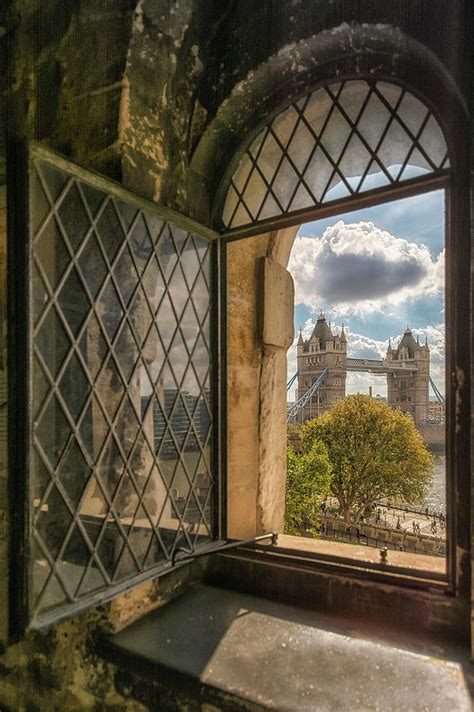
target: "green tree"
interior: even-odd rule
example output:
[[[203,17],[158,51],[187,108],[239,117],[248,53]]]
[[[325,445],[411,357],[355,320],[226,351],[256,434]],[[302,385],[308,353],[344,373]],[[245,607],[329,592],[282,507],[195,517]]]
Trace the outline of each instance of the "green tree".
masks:
[[[422,502],[432,479],[434,460],[412,420],[398,409],[394,410],[384,403],[364,395],[350,395],[334,405],[330,411],[304,425],[302,431],[303,452],[310,452],[315,442],[323,442],[327,449],[332,468],[331,493],[338,500],[341,513],[347,523],[356,522],[382,498],[399,499],[411,504]]]
[[[295,535],[302,535],[307,528],[315,532],[319,519],[320,506],[328,494],[331,480],[331,469],[326,448],[321,442],[313,441],[303,453],[299,454],[290,445],[287,449],[287,469],[286,492],[285,521],[285,533]]]

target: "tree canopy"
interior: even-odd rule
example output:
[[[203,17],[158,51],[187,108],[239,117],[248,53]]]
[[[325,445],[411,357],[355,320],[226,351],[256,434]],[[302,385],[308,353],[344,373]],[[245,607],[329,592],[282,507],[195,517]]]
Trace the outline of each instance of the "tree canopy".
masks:
[[[287,450],[287,470],[285,520],[285,533],[295,535],[301,535],[306,529],[315,532],[319,519],[320,506],[329,492],[331,477],[331,469],[326,448],[322,442],[314,441],[307,448],[305,452],[298,454],[290,445]]]
[[[427,448],[412,419],[398,409],[394,410],[384,403],[365,395],[350,395],[335,404],[330,411],[304,424],[301,430],[302,454],[311,453],[318,442],[323,443],[327,451],[332,470],[330,492],[338,500],[341,512],[347,522],[356,522],[382,498],[399,499],[411,504],[422,502],[432,478],[434,458]]]

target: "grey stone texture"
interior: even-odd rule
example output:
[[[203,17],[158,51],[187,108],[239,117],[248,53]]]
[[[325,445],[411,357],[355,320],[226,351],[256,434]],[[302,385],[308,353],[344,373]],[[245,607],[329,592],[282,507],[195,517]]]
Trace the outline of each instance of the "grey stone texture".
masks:
[[[163,205],[174,207],[208,225],[220,227],[220,211],[233,161],[269,115],[320,82],[340,76],[381,77],[408,84],[442,112],[444,129],[462,142],[454,157],[461,166],[467,154],[466,130],[470,85],[470,54],[469,3],[451,0],[448,13],[444,0],[415,0],[409,6],[392,0],[353,2],[246,0],[78,0],[8,0],[0,6],[0,185],[5,183],[6,145],[33,139]],[[284,349],[264,344],[258,327],[259,261],[265,257],[286,268],[296,227],[228,245],[228,411],[225,415],[228,438],[228,467],[229,535],[244,536],[282,527],[286,439],[285,384],[286,358]],[[175,686],[139,702],[140,688],[101,657],[101,632],[117,630],[171,599],[204,573],[198,561],[162,580],[148,582],[106,605],[45,631],[29,631],[19,642],[8,638],[7,581],[10,531],[0,543],[0,636],[4,649],[0,662],[0,708],[17,712],[107,710],[138,712],[155,709],[232,710],[227,697],[208,704],[184,698]],[[469,469],[466,429],[469,406],[467,392],[470,363],[464,357],[453,364],[456,382],[456,484]],[[467,526],[456,542],[458,587],[465,605],[462,622],[466,623],[470,592],[470,533]],[[436,679],[393,648],[385,654],[410,667],[415,684],[425,686],[431,699],[451,669],[444,665]],[[316,667],[327,664],[328,636],[313,631]],[[7,485],[17,473],[9,472],[2,459],[0,513],[7,517]],[[459,177],[456,195],[466,230],[470,221],[463,206],[467,193],[464,175]],[[366,584],[361,602],[368,611],[383,587]],[[456,490],[457,519],[468,521],[470,502]],[[461,270],[466,262],[465,239],[458,241],[455,256]],[[354,660],[346,681],[356,689],[360,669]],[[344,650],[365,656],[367,648],[349,640]],[[263,632],[268,620],[255,620],[254,637]],[[288,642],[286,625],[274,633],[282,643]],[[2,220],[0,256],[5,254],[6,231]],[[392,692],[404,680],[388,673]],[[320,599],[307,591],[306,601],[314,608]],[[261,575],[262,588],[270,595],[275,586],[264,587],[268,572]],[[250,676],[252,663],[233,672]],[[351,594],[347,592],[337,604],[350,605]],[[1,385],[6,383],[6,364],[2,360]],[[467,305],[463,319],[456,317],[466,328],[468,313]],[[280,676],[286,657],[278,656]],[[378,649],[371,647],[372,660],[378,656]],[[1,401],[2,418],[7,399]]]
[[[317,710],[323,712],[384,712],[388,709],[439,712],[449,709],[466,712],[472,708],[461,663],[444,659],[442,654],[420,654],[403,645],[398,649],[382,643],[354,629],[349,620],[342,626],[331,618],[242,594],[202,585],[197,585],[167,607],[151,614],[109,640],[108,646],[122,668],[137,656],[143,661],[143,688],[152,687],[152,680],[165,679],[171,668],[179,676],[181,689],[194,686],[203,702],[213,690],[228,693],[231,702],[256,704],[260,709],[283,710]]]

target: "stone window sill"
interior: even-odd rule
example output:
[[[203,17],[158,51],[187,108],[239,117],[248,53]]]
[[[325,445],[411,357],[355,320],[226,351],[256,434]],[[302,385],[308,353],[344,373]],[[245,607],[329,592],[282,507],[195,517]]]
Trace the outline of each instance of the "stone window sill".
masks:
[[[403,575],[414,578],[422,577],[432,582],[436,582],[442,585],[446,583],[446,558],[393,550],[388,550],[388,559],[386,565],[381,562],[380,549],[363,545],[341,542],[307,538],[280,534],[277,543],[273,545],[260,545],[256,548],[262,552],[273,553],[277,555],[317,561],[355,568],[377,571],[388,574]]]
[[[169,604],[153,612],[104,642],[103,654],[116,664],[116,685],[120,690],[121,680],[129,695],[145,701],[150,709],[180,709],[186,704],[193,710],[212,704],[217,710],[294,710],[335,709],[345,712],[349,710],[386,709],[387,700],[396,701],[397,709],[455,709],[459,712],[470,710],[468,649],[453,649],[445,642],[442,646],[394,634],[388,641],[349,617],[336,617],[198,583]]]

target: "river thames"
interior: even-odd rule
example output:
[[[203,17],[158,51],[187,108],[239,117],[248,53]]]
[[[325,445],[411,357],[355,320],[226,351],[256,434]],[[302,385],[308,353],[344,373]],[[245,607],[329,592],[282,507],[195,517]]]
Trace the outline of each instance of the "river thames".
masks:
[[[424,502],[430,511],[441,512],[446,513],[446,459],[444,455],[442,456],[435,455],[435,466],[433,478],[430,490]]]

